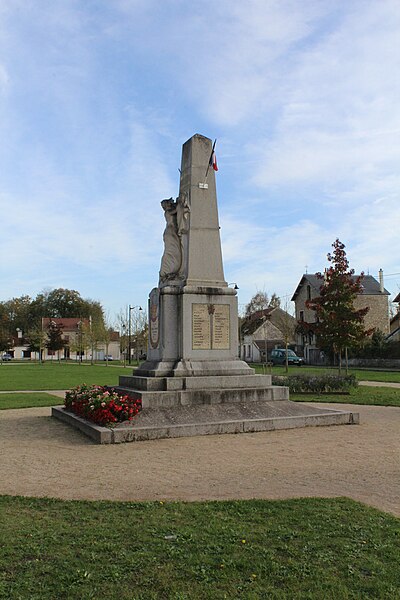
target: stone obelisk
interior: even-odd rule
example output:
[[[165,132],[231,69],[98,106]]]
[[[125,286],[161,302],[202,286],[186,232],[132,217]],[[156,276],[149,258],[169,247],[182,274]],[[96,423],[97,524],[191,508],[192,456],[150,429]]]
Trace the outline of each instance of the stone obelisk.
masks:
[[[224,278],[214,169],[208,165],[213,150],[211,140],[203,136],[196,134],[183,145],[179,196],[175,201],[171,198],[161,202],[166,222],[164,234],[164,252],[161,263],[158,287],[151,291],[149,303],[149,339],[147,361],[136,371],[134,375],[169,377],[179,376],[224,375],[252,374],[253,370],[238,358],[238,316],[236,290],[229,287]]]

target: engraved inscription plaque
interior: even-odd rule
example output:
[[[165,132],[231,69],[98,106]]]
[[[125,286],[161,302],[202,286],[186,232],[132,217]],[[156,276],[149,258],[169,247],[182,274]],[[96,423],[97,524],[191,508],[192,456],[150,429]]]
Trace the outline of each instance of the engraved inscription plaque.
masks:
[[[208,304],[192,304],[192,346],[194,350],[204,350],[211,349],[211,323]]]
[[[228,304],[224,305],[214,304],[199,304],[192,304],[192,348],[195,350],[209,350],[213,349],[220,350],[230,350],[230,307]]]
[[[157,288],[152,290],[150,295],[149,318],[149,335],[151,347],[154,349],[158,348],[159,342],[159,336],[160,332],[159,323],[159,292]]]
[[[214,305],[213,326],[212,347],[213,349],[228,350],[230,347],[230,307],[228,304],[218,305],[219,304]]]

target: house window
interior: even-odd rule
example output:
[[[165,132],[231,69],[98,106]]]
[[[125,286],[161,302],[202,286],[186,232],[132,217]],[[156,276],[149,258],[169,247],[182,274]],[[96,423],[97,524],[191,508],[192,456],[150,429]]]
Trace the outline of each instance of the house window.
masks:
[[[23,350],[23,358],[29,358],[30,360],[31,356],[31,351],[27,350]]]
[[[311,300],[311,286],[309,285],[307,285],[307,300]]]
[[[247,357],[249,358],[251,355],[251,347],[250,343],[247,347]]]
[[[55,356],[56,352],[54,350],[48,349],[48,356]]]
[[[309,333],[308,337],[309,339],[309,344],[313,344],[313,333]]]
[[[303,322],[304,322],[304,311],[300,311],[300,321]]]

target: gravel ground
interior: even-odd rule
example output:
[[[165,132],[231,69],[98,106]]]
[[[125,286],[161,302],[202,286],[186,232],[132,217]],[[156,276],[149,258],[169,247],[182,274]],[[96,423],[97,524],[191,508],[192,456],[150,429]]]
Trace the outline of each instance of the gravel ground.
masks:
[[[313,496],[325,497],[346,496],[400,516],[400,408],[391,407],[315,404],[322,407],[342,408],[360,412],[361,425],[355,426],[336,426],[234,435],[225,435],[159,440],[108,446],[97,445],[80,433],[50,416],[50,408],[38,408],[0,411],[0,494],[55,497],[63,499],[156,500],[184,500],[269,498],[274,499]]]

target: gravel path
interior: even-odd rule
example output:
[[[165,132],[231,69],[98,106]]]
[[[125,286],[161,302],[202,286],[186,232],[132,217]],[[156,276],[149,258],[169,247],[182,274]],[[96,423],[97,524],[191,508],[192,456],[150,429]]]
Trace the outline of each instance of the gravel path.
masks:
[[[359,385],[361,386],[376,387],[383,387],[400,388],[400,383],[396,382],[389,382],[369,381],[359,381]]]
[[[339,405],[344,408],[360,411],[361,425],[312,428],[250,434],[210,436],[159,440],[109,446],[96,445],[82,434],[51,417],[49,408],[38,408],[0,411],[0,494],[56,497],[64,499],[156,500],[189,500],[248,498],[286,498],[312,496],[328,497],[347,496],[400,516],[400,408],[390,407]]]

